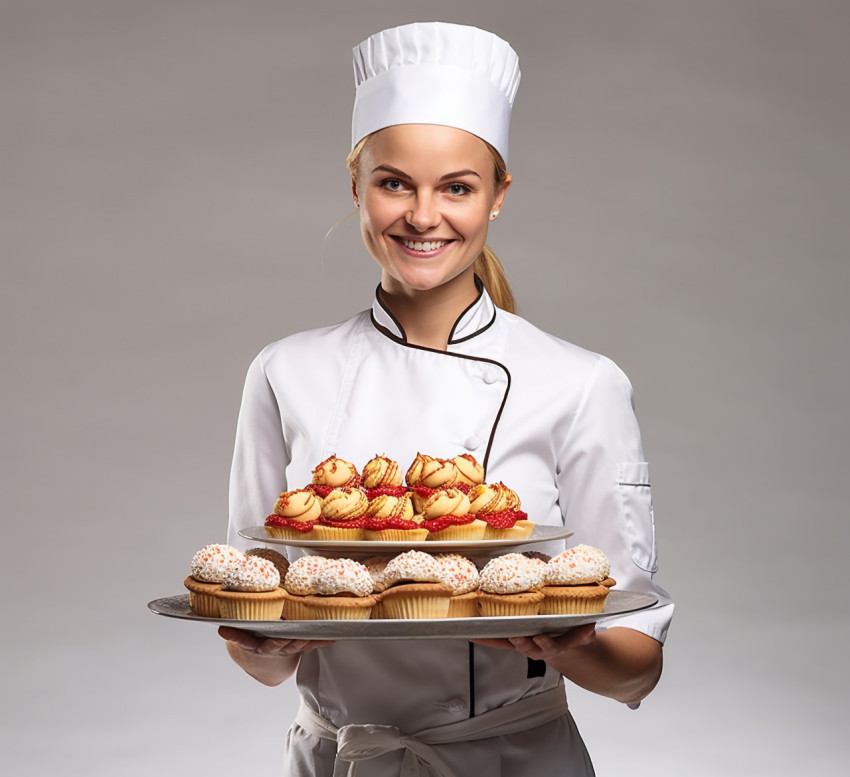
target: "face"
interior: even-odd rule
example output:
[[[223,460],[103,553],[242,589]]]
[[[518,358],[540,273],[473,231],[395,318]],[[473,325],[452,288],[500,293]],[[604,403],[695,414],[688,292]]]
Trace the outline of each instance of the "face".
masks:
[[[464,277],[471,281],[472,264],[485,244],[491,213],[501,209],[510,178],[498,190],[494,182],[494,160],[485,143],[474,135],[452,127],[408,124],[385,128],[371,137],[362,149],[353,188],[360,205],[361,231],[366,247],[382,268],[382,284],[385,289],[409,293],[430,290]]]

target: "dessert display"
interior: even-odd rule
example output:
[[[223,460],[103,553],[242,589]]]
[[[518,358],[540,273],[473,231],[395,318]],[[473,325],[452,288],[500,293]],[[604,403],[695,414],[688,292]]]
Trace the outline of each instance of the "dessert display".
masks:
[[[381,589],[376,596],[383,606],[383,617],[396,619],[413,618],[443,618],[447,617],[453,587],[443,581],[440,565],[431,555],[415,550],[411,550],[396,556],[389,561],[379,575]]]
[[[280,539],[300,539],[312,532],[316,522],[321,517],[321,499],[312,491],[305,488],[281,493],[275,503],[272,514],[265,519],[265,528],[268,536]]]
[[[538,614],[544,595],[540,590],[544,585],[546,564],[540,560],[518,553],[511,553],[489,560],[480,574],[478,601],[481,616],[525,616]]]
[[[221,544],[212,544],[204,547],[195,553],[190,564],[190,575],[184,579],[184,585],[189,591],[189,603],[192,610],[205,617],[220,617],[219,603],[216,594],[221,588],[225,576],[230,568],[244,559],[244,553],[230,546]]]
[[[286,620],[334,620],[369,619],[376,601],[372,595],[373,581],[366,566],[350,559],[335,559],[318,556],[303,556],[292,563],[284,579],[283,585],[285,602],[283,615]]]
[[[610,576],[610,562],[602,551],[591,546],[580,544],[561,553],[547,562],[545,572],[545,584],[542,589],[545,598],[541,605],[540,614],[574,614],[602,612],[610,589],[616,583]]]
[[[215,594],[222,618],[238,620],[280,620],[282,612],[285,593],[280,587],[280,576],[274,562],[257,555],[247,556],[243,555],[242,559],[229,567],[224,575],[221,587]]]

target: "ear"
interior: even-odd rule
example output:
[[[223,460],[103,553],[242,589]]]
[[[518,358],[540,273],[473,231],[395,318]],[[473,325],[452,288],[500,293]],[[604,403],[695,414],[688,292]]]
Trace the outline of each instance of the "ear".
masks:
[[[512,178],[511,174],[506,174],[505,180],[498,191],[496,193],[493,209],[497,211],[501,211],[508,190],[512,183]]]
[[[351,181],[352,195],[353,201],[358,204],[359,198],[357,188],[357,184],[356,180],[352,177]]]

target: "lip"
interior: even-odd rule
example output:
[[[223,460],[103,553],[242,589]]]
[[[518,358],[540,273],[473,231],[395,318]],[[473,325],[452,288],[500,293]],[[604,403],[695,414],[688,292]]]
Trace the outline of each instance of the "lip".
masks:
[[[426,258],[438,255],[451,246],[455,239],[447,238],[423,238],[420,236],[410,236],[390,235],[392,239],[404,253],[416,257],[422,257]],[[409,242],[420,242],[425,243],[442,242],[443,246],[427,251],[414,249],[409,247],[404,244],[405,240]]]

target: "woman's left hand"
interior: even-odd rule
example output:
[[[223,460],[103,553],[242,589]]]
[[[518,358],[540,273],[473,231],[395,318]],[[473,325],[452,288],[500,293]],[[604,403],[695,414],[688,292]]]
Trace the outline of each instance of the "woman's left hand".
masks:
[[[516,650],[529,658],[548,662],[561,657],[570,650],[589,645],[596,640],[596,632],[593,623],[575,628],[558,638],[543,634],[526,637],[522,637],[487,639],[474,639],[469,641],[479,644],[502,649]]]

